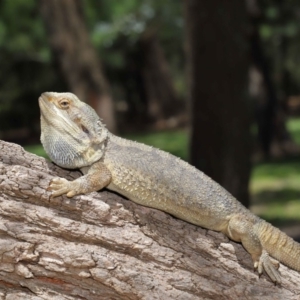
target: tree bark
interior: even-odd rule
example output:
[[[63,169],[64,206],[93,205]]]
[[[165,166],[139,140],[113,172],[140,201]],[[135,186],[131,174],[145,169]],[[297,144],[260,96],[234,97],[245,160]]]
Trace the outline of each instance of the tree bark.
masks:
[[[247,16],[244,1],[235,0],[229,1],[191,0],[184,1],[185,11],[187,42],[187,51],[191,120],[190,162],[222,185],[246,206],[249,204],[248,185],[251,167],[250,159],[251,149],[250,126],[250,113],[246,93],[246,86],[248,70],[247,51],[248,43],[246,37]]]
[[[91,43],[84,19],[83,12],[82,2],[77,0],[40,0],[40,11],[45,23],[50,42],[51,47],[58,61],[65,78],[72,92],[76,94],[80,99],[86,102],[93,107],[101,118],[103,118],[107,126],[111,131],[115,131],[116,127],[114,112],[113,102],[108,81],[106,79],[103,73],[102,67],[96,52]]]
[[[260,278],[254,273],[251,258],[240,245],[230,241],[222,234],[206,230],[174,218],[163,212],[140,206],[107,191],[69,198],[61,197],[51,199],[47,187],[52,177],[59,176],[73,179],[79,176],[79,172],[63,170],[42,158],[24,151],[20,146],[0,141],[0,251],[1,255],[0,268],[0,299],[87,299],[91,300],[106,299],[263,299],[298,299],[300,291],[300,274],[283,266],[280,267],[283,282],[281,287],[275,285],[264,275]]]

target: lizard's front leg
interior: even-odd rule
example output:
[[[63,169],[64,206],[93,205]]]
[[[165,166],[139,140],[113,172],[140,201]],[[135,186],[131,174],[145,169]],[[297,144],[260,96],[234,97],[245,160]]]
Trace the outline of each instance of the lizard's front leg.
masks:
[[[68,181],[67,179],[58,177],[54,178],[50,183],[48,190],[52,191],[52,197],[56,197],[67,193],[67,197],[72,197],[79,194],[85,194],[93,191],[97,191],[103,188],[108,185],[111,181],[112,177],[110,172],[104,164],[100,162],[96,162],[90,167],[83,168],[85,175],[78,178],[73,181]]]

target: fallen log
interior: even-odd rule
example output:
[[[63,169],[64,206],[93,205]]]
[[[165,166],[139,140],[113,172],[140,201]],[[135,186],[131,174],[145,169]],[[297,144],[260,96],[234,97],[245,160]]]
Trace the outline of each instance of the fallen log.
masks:
[[[17,145],[0,140],[0,299],[27,299],[31,300],[48,299],[177,299],[300,299],[300,274],[281,265],[282,286],[275,286],[265,274],[260,277],[253,270],[251,258],[241,245],[228,240],[223,234],[207,230],[177,219],[163,212],[138,205],[111,192],[103,191],[75,197],[70,199],[64,196],[51,199],[47,188],[50,180],[56,175],[70,179],[80,176],[78,171],[63,170],[45,159],[29,153]]]

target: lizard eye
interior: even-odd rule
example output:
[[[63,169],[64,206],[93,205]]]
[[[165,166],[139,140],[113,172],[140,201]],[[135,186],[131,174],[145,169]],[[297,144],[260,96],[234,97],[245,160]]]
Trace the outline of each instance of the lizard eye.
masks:
[[[64,109],[68,109],[69,108],[69,104],[70,104],[68,100],[67,99],[63,99],[59,101],[60,108]]]

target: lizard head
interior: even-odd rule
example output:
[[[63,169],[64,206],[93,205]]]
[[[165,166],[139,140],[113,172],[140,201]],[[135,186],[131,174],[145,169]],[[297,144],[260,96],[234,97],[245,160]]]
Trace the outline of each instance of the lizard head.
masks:
[[[73,93],[66,93],[46,92],[41,95],[39,99],[39,103],[41,114],[41,141],[46,152],[52,161],[62,167],[69,168],[80,168],[91,164],[99,160],[104,154],[106,142],[109,133],[94,110],[89,105],[79,100]]]

